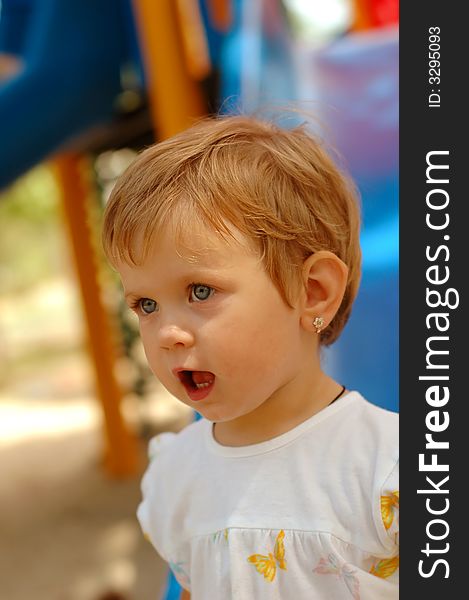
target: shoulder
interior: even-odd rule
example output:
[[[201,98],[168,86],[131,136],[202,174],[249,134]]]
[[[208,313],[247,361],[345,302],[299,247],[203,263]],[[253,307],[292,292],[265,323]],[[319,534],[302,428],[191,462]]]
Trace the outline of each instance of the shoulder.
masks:
[[[399,415],[374,405],[360,397],[358,413],[362,422],[362,436],[365,442],[365,450],[373,456],[372,462],[373,472],[371,494],[373,519],[381,542],[389,555],[394,557],[398,552],[399,488]]]
[[[383,408],[371,402],[363,396],[358,391],[353,391],[349,394],[355,400],[350,406],[349,413],[353,415],[357,415],[360,419],[364,419],[364,424],[369,424],[375,427],[382,427],[380,426],[390,427],[397,431],[399,418],[399,414]]]
[[[148,447],[148,457],[150,461],[163,456],[167,456],[187,447],[195,447],[200,444],[204,436],[206,429],[209,423],[203,419],[189,424],[177,433],[167,432],[154,436],[150,441]]]
[[[210,423],[203,419],[192,423],[188,425],[178,433],[166,432],[153,437],[150,441],[148,447],[148,454],[149,464],[145,475],[144,480],[152,478],[152,473],[156,471],[161,474],[162,472],[169,477],[171,477],[171,473],[181,475],[181,469],[184,470],[185,466],[191,465],[205,448],[205,437]]]
[[[399,415],[372,404],[357,392],[350,392],[349,397],[343,398],[341,407],[337,406],[331,418],[326,420],[324,424],[327,428],[322,437],[323,449],[321,456],[321,464],[327,473],[334,473],[334,477],[325,478],[329,498],[334,498],[336,514],[340,515],[345,527],[344,532],[335,524],[335,529],[343,539],[349,538],[356,546],[367,549],[374,554],[392,555],[394,548],[381,522],[381,497],[388,494],[389,489],[396,490],[397,467],[399,459]]]
[[[346,467],[355,475],[359,475],[365,479],[387,477],[399,458],[399,415],[372,404],[356,391],[352,391],[341,399],[340,404],[331,405],[328,418],[323,420],[321,427],[322,434],[319,441],[323,448],[327,448],[327,456],[334,463]]]
[[[152,492],[161,496],[167,492],[171,495],[176,493],[176,489],[189,485],[194,480],[201,464],[206,464],[206,440],[207,430],[211,424],[203,419],[188,425],[178,433],[167,432],[154,437],[149,441],[148,452],[149,462],[142,481],[142,491],[144,495],[148,495]]]
[[[360,454],[387,456],[393,466],[398,459],[399,454],[399,415],[371,403],[357,392],[351,392],[354,401],[350,403],[349,408],[341,411],[337,414],[339,427],[346,433],[349,442],[353,441],[353,447]]]
[[[367,464],[373,467],[374,486],[381,487],[396,468],[399,461],[399,414],[384,409],[369,402],[358,393],[357,400],[347,419],[349,430],[350,441],[353,442],[355,457],[360,464]]]

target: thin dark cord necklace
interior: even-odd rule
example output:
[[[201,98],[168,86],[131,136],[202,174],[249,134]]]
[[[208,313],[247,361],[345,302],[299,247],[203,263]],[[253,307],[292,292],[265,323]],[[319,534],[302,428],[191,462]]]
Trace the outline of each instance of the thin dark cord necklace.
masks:
[[[329,403],[329,406],[337,400],[342,396],[346,389],[345,385],[344,387],[343,385],[342,388],[338,395]]]

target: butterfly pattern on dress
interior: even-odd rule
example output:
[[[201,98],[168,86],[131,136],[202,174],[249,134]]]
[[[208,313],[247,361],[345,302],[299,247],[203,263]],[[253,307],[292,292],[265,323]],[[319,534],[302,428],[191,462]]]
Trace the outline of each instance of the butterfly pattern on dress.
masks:
[[[369,572],[376,576],[384,579],[389,577],[398,569],[399,565],[399,555],[389,559],[382,559],[372,566]]]
[[[396,524],[397,526],[399,506],[399,490],[397,490],[388,495],[381,496],[381,513],[383,524],[387,532]],[[373,564],[369,572],[374,575],[383,579],[391,576],[399,567],[399,555],[398,555],[391,558],[378,560],[379,561]],[[397,545],[398,536],[398,532],[394,532],[394,539]]]
[[[277,567],[284,570],[287,570],[287,564],[285,558],[285,551],[284,540],[285,534],[282,529],[277,536],[273,554],[269,552],[268,555],[256,554],[249,556],[247,560],[255,565],[256,569],[267,581],[271,582],[275,579]]]
[[[313,570],[313,572],[323,575],[336,575],[343,581],[354,600],[360,600],[359,581],[355,574],[356,570],[348,563],[339,560],[334,554],[330,553],[327,558],[321,558],[317,566]]]
[[[399,509],[399,490],[393,492],[389,495],[381,496],[381,513],[384,526],[386,530],[389,530],[392,525],[394,518],[396,514]]]

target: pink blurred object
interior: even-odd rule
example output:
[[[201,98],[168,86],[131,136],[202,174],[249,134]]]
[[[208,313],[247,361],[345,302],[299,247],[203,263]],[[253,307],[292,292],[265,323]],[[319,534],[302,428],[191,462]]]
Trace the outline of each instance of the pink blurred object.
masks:
[[[344,155],[348,167],[356,177],[379,178],[398,172],[399,84],[399,48],[398,27],[392,26],[363,32],[350,33],[315,51],[312,55],[312,80],[318,104],[319,117],[325,125],[324,136]]]

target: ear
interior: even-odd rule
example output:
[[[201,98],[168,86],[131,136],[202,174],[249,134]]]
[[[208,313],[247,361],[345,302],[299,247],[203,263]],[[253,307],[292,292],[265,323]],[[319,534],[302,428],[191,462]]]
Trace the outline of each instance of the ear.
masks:
[[[303,263],[302,276],[303,288],[300,323],[306,331],[317,333],[316,327],[312,324],[315,317],[322,317],[324,324],[321,329],[325,329],[332,320],[340,306],[346,289],[348,274],[348,268],[343,261],[330,251],[318,251],[307,258]]]

